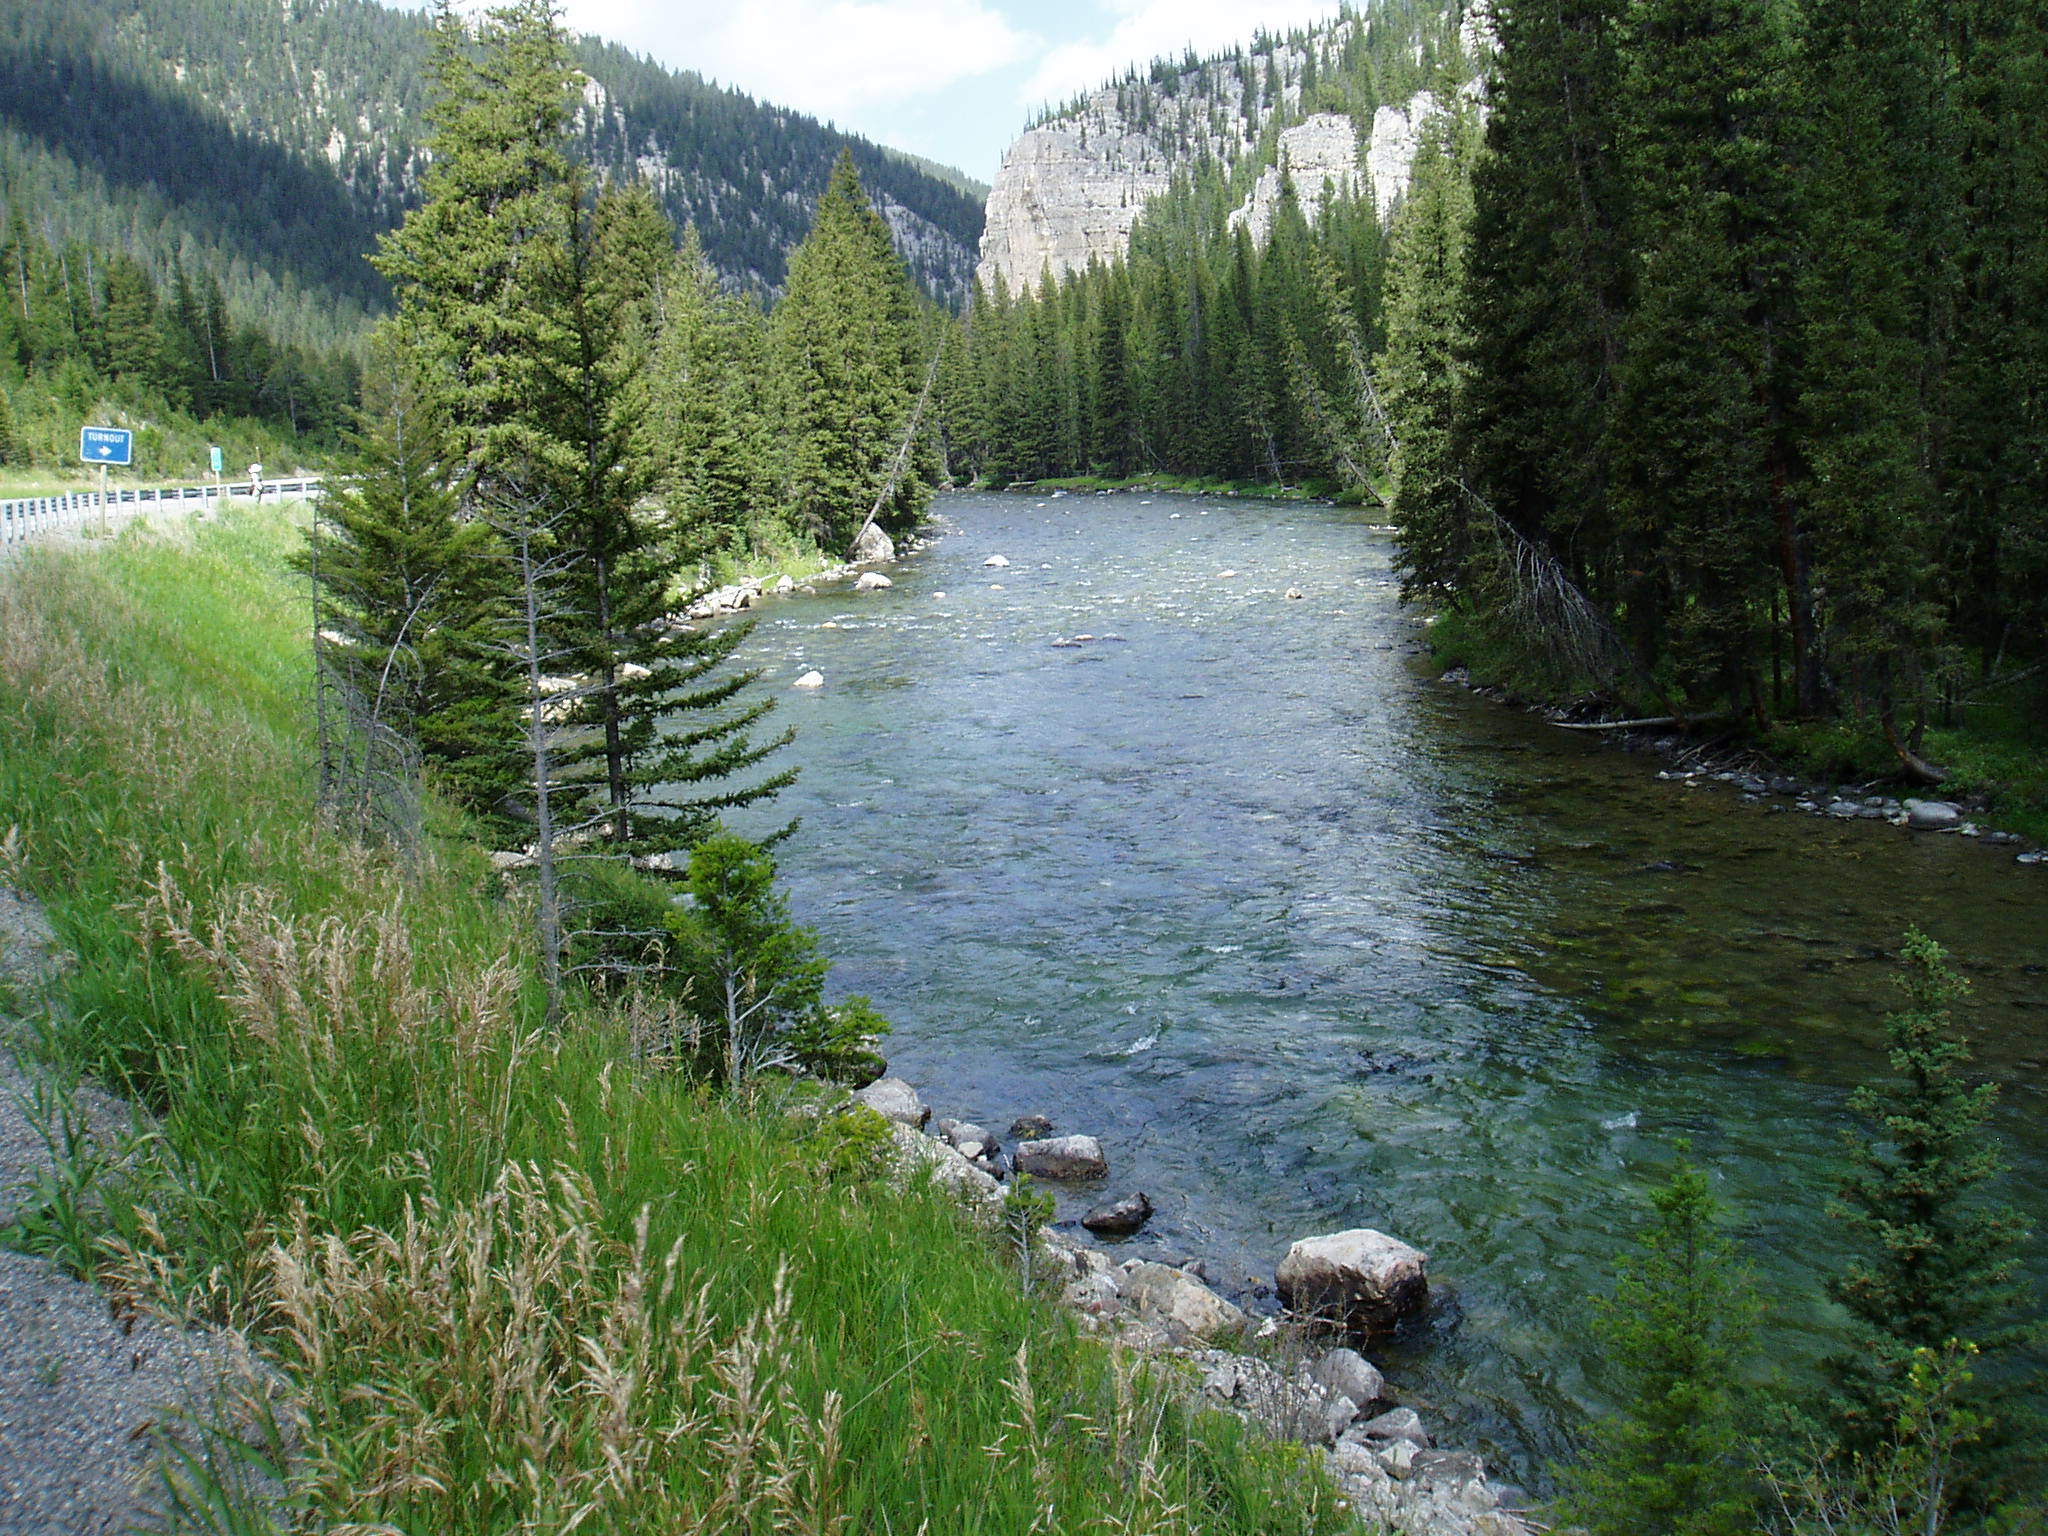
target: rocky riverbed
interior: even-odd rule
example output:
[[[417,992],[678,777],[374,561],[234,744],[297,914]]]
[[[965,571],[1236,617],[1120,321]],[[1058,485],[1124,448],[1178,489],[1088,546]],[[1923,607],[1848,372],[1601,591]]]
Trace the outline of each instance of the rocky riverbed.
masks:
[[[1838,1345],[1816,1287],[1843,1250],[1825,1211],[1854,1084],[1885,1067],[1881,1018],[1896,1002],[1889,958],[1909,924],[1948,944],[1969,977],[1980,1069],[2006,1083],[1999,1120],[2016,1165],[2007,1197],[2029,1209],[2048,1199],[2048,1095],[2040,965],[2048,886],[2015,845],[1888,824],[1907,796],[1881,787],[1742,798],[1758,765],[1649,757],[1442,683],[1399,596],[1389,538],[1343,508],[1146,492],[941,497],[939,536],[875,592],[823,589],[762,605],[741,656],[782,699],[802,777],[757,822],[763,833],[800,816],[801,832],[776,850],[796,919],[817,929],[839,990],[868,995],[893,1023],[891,1062],[959,1120],[997,1134],[1037,1107],[1099,1140],[1112,1170],[1104,1188],[1056,1186],[1057,1226],[1121,1258],[1201,1263],[1213,1288],[1258,1315],[1293,1238],[1369,1227],[1431,1253],[1433,1304],[1421,1324],[1372,1347],[1438,1442],[1481,1452],[1508,1480],[1539,1493],[1585,1417],[1611,1409],[1615,1384],[1584,1340],[1584,1298],[1605,1290],[1681,1135],[1709,1162],[1779,1313],[1771,1347],[1792,1373]],[[1134,1236],[1093,1235],[1081,1220],[1113,1198],[1142,1191],[1154,1207]]]

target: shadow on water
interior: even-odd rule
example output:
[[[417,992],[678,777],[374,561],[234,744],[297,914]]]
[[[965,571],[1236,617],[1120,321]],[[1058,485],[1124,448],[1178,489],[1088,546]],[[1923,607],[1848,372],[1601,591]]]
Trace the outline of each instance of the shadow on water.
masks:
[[[1127,494],[1113,497],[952,496],[939,503],[947,535],[894,572],[892,590],[796,598],[765,609],[747,651],[775,689],[815,666],[826,687],[783,696],[804,774],[772,813],[804,820],[782,860],[798,916],[820,929],[839,989],[867,992],[897,1025],[889,1055],[941,1110],[1000,1129],[1025,1111],[1104,1137],[1118,1189],[1145,1188],[1160,1210],[1133,1252],[1207,1256],[1226,1288],[1251,1289],[1298,1235],[1375,1225],[1427,1248],[1442,1300],[1431,1327],[1389,1348],[1390,1376],[1451,1442],[1477,1443],[1514,1480],[1539,1486],[1578,1416],[1608,1402],[1586,1342],[1586,1295],[1602,1289],[1680,1135],[1710,1168],[1774,1306],[1773,1357],[1798,1369],[1830,1336],[1813,1275],[1837,1256],[1822,1210],[1838,1163],[1847,1089],[1879,1065],[1891,953],[1910,922],[1948,943],[1972,978],[1980,1061],[2008,1083],[2000,1120],[2017,1162],[2006,1195],[2030,1211],[2048,1208],[2048,1129],[2038,1071],[2048,1054],[2048,875],[1966,841],[1785,814],[1655,779],[1648,764],[1440,684],[1417,655],[1383,538],[1336,509]],[[1075,1220],[1096,1191],[1063,1192],[1061,1218]]]

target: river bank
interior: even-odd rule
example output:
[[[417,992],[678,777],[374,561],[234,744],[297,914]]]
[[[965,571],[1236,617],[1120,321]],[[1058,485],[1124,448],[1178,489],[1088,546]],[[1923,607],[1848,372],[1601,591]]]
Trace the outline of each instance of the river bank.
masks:
[[[1951,711],[1947,723],[1929,725],[1917,750],[1923,762],[1939,763],[1940,783],[1906,769],[1877,719],[1848,717],[1808,721],[1776,719],[1761,733],[1747,722],[1702,722],[1697,726],[1617,733],[1614,740],[1685,763],[1707,758],[1715,767],[1769,780],[1800,779],[1810,798],[1918,798],[1956,804],[1985,831],[2009,833],[2032,851],[2048,845],[2048,725],[2041,722],[2044,701],[1995,696],[1974,700],[1974,709]],[[1542,681],[1542,669],[1533,667],[1464,614],[1431,615],[1427,632],[1434,663],[1487,698],[1557,720],[1583,724],[1599,715],[1650,713],[1599,695],[1567,696]],[[2043,687],[2024,677],[2012,686]]]
[[[1761,748],[1722,736],[1693,737],[1673,729],[1673,721],[1654,721],[1615,729],[1579,718],[1587,713],[1583,703],[1568,705],[1531,700],[1506,687],[1475,680],[1466,666],[1453,662],[1438,680],[1569,730],[1597,731],[1601,740],[1621,751],[1651,756],[1665,764],[1656,778],[1692,789],[1726,788],[1745,805],[1761,806],[1767,813],[1795,812],[1843,821],[1879,821],[1918,833],[1936,833],[1981,840],[1987,848],[2003,849],[2022,867],[2048,865],[2048,852],[2018,831],[2000,825],[2000,788],[1996,784],[1944,799],[1936,789],[1911,790],[1884,776],[1851,783],[1839,776],[1817,779],[1789,771],[1805,754],[1784,761]],[[2014,818],[2031,826],[2031,815]]]
[[[1715,1169],[1767,1287],[1785,1300],[1771,1344],[1791,1370],[1830,1347],[1830,1313],[1813,1288],[1840,1250],[1823,1212],[1851,1087],[1885,1062],[1879,1019],[1894,1004],[1885,958],[1910,923],[1937,934],[1972,974],[1986,1070],[2011,1084],[1999,1122],[2016,1149],[2015,1204],[2048,1205],[2039,937],[2048,906],[2038,874],[1959,836],[1914,837],[1877,822],[1765,812],[1655,778],[1656,766],[1439,682],[1399,596],[1388,539],[1342,508],[1160,495],[1003,495],[942,497],[940,538],[876,592],[824,591],[763,606],[743,656],[778,691],[815,671],[818,687],[784,693],[804,773],[778,809],[803,827],[778,853],[798,918],[818,930],[841,979],[896,1021],[891,1062],[964,1121],[999,1128],[1046,1105],[1100,1137],[1159,1208],[1143,1237],[1148,1261],[1200,1255],[1226,1295],[1267,1282],[1293,1236],[1365,1226],[1399,1235],[1430,1253],[1443,1309],[1383,1362],[1446,1443],[1475,1447],[1511,1481],[1537,1490],[1583,1416],[1612,1405],[1601,1363],[1585,1355],[1582,1298],[1603,1289],[1679,1134]],[[1061,1195],[1056,1220],[1078,1223],[1087,1205]]]

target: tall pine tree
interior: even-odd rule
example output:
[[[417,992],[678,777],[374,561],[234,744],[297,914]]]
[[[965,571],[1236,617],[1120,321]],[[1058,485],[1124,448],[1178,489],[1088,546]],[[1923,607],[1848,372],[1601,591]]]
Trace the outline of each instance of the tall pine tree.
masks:
[[[911,285],[884,222],[863,193],[850,152],[842,152],[817,207],[811,231],[790,259],[788,289],[772,318],[773,361],[779,396],[778,427],[787,461],[788,499],[799,526],[822,547],[847,552],[878,495],[882,495],[910,425],[926,369]],[[930,485],[925,473],[901,474],[879,518],[886,532],[907,530],[929,501]]]

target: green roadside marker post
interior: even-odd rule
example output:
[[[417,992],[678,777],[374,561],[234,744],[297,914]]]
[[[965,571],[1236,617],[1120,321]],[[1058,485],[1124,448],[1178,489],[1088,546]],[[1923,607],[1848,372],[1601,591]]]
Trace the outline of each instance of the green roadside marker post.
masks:
[[[129,430],[109,427],[87,426],[81,428],[80,460],[99,466],[98,519],[98,532],[103,535],[108,531],[108,468],[116,464],[126,466],[132,463],[133,435]]]
[[[221,496],[221,482],[224,466],[224,457],[222,448],[217,445],[209,445],[211,475],[213,480],[214,496],[211,500],[214,505],[213,510],[217,512]]]

